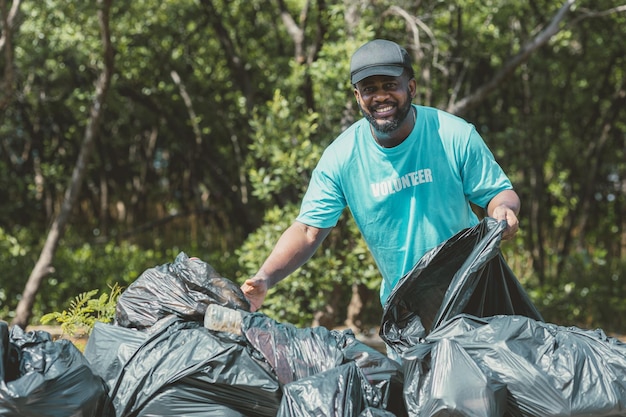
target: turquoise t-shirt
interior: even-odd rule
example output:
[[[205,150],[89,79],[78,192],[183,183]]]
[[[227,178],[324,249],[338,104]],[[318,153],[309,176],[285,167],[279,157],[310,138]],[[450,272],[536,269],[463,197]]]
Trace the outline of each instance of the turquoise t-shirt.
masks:
[[[391,291],[401,277],[408,273],[425,253],[463,229],[477,224],[479,220],[472,210],[469,201],[484,208],[495,195],[506,189],[512,189],[511,183],[474,127],[462,119],[437,109],[416,105],[417,115],[416,124],[409,137],[401,144],[392,148],[383,148],[374,140],[367,119],[360,119],[333,141],[325,151],[314,171],[297,220],[310,226],[326,228],[335,226],[344,208],[349,208],[383,277],[380,294],[383,306]]]

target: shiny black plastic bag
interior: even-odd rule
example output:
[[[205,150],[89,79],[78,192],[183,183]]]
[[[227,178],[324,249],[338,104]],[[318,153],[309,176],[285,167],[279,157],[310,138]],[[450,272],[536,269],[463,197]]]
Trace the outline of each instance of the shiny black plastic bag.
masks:
[[[541,315],[533,304],[504,259],[500,250],[501,235],[506,226],[506,222],[499,222],[491,218],[485,218],[476,226],[463,230],[424,255],[410,272],[402,278],[392,292],[384,308],[380,332],[381,338],[398,353],[416,344],[432,330],[459,314],[464,313],[480,317],[515,314],[541,320]]]
[[[464,416],[477,417],[512,416],[588,416],[626,416],[626,344],[607,336],[600,330],[593,331],[555,325],[520,316],[498,316],[479,318],[467,315],[459,315],[430,333],[424,341],[405,352],[406,373],[405,390],[410,416],[436,416],[438,411],[455,409]]]
[[[401,356],[405,375],[403,394],[409,417],[429,417],[454,415],[475,417],[524,416],[626,416],[626,347],[616,339],[607,338],[602,331],[591,332],[571,327],[567,328],[544,322],[502,257],[499,247],[502,233],[507,224],[487,218],[475,227],[462,231],[425,255],[392,293],[384,310],[381,337]]]
[[[376,408],[368,407],[367,408],[363,410],[359,416],[360,417],[398,417],[397,415],[389,411],[384,410]]]
[[[247,315],[243,318],[243,330],[248,343],[258,351],[272,368],[286,391],[287,398],[282,400],[290,403],[286,408],[281,404],[282,416],[317,415],[313,411],[327,410],[322,415],[342,415],[349,411],[350,415],[357,415],[366,407],[392,410],[399,416],[404,415],[404,408],[401,397],[402,393],[402,373],[400,365],[381,353],[359,341],[350,330],[330,330],[323,327],[307,328],[298,328],[291,324],[278,322],[262,314],[258,313]],[[348,371],[347,364],[354,365],[359,372]],[[328,414],[333,407],[337,407],[334,414]],[[358,374],[359,378],[353,378]]]
[[[405,377],[404,392],[408,415],[412,417],[420,416],[427,417],[443,415],[457,415],[467,417],[494,417],[503,416],[507,406],[507,390],[505,384],[494,379],[476,364],[474,360],[459,344],[442,337],[438,343],[429,344],[430,334],[426,340],[404,352]],[[436,329],[431,335],[438,334]]]
[[[170,315],[175,315],[184,319],[202,322],[208,304],[216,304],[235,309],[250,311],[249,301],[245,297],[239,286],[218,274],[209,264],[196,258],[189,258],[185,253],[181,252],[172,263],[167,263],[144,271],[118,298],[115,323],[123,327],[142,329],[150,328],[158,321]]]
[[[97,322],[85,350],[85,355],[93,367],[107,383],[111,403],[115,411],[115,416],[214,416],[229,417],[252,416],[275,416],[280,403],[281,393],[279,384],[269,366],[251,356],[250,351],[241,337],[209,331],[196,321],[184,321],[175,315],[163,319],[147,330],[141,331]]]
[[[80,351],[68,340],[52,341],[50,334],[44,331],[24,331],[16,325],[7,333],[7,323],[0,322],[0,335],[2,339],[0,351],[2,358],[0,362],[0,416],[47,417],[86,417],[90,416],[99,417],[105,414],[105,406],[107,395],[104,381],[93,373],[88,362]]]
[[[348,417],[358,417],[367,406],[367,402],[363,394],[358,368],[354,362],[350,362],[323,372],[290,383],[284,386],[284,396],[276,417],[308,417],[312,416],[323,417],[333,417],[337,416]]]

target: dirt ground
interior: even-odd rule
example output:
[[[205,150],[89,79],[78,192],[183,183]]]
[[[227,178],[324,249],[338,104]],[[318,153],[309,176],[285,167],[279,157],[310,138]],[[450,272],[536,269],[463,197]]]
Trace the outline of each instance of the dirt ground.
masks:
[[[32,331],[39,330],[44,331],[50,333],[53,340],[63,339],[67,339],[71,340],[73,344],[79,348],[83,352],[88,340],[88,332],[85,330],[81,330],[77,332],[72,336],[63,333],[61,326],[39,325],[35,326],[31,326],[27,327],[26,331]]]

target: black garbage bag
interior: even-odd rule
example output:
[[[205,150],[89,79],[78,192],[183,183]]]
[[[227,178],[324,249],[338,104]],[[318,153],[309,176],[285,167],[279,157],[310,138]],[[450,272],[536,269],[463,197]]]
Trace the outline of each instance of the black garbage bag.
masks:
[[[607,336],[600,330],[593,331],[555,325],[516,315],[481,318],[467,315],[459,315],[430,333],[425,340],[405,352],[405,359],[416,372],[407,372],[405,392],[410,416],[435,416],[438,409],[451,409],[453,405],[464,416],[490,417],[495,416],[626,416],[626,344]],[[504,390],[509,394],[504,402]],[[428,368],[427,374],[420,371]]]
[[[385,409],[390,408],[400,416],[404,414],[404,407],[401,400],[402,374],[400,365],[381,353],[359,341],[350,330],[330,330],[323,327],[299,328],[291,324],[278,322],[262,314],[257,313],[244,316],[242,326],[245,337],[254,348],[260,352],[275,372],[280,383],[294,395],[301,390],[306,393],[307,402],[298,405],[292,404],[285,409],[281,404],[282,413],[286,416],[311,415],[313,411],[335,406],[339,407],[333,415],[340,415],[349,408],[351,413],[360,412],[366,407]],[[323,375],[331,380],[346,372],[345,364],[354,364],[362,382],[340,387],[324,381]],[[309,415],[303,412],[308,409]]]
[[[0,381],[8,382],[17,378],[19,373],[19,350],[14,344],[10,343],[10,335],[8,322],[0,321]]]
[[[492,218],[485,218],[476,226],[463,230],[424,255],[409,273],[401,279],[390,295],[384,308],[380,331],[381,338],[399,354],[408,347],[413,346],[439,325],[461,313],[470,314],[479,317],[516,314],[526,316],[538,320],[543,320],[539,312],[533,304],[504,259],[500,249],[502,231],[506,228],[506,221],[499,222]]]
[[[507,392],[505,384],[492,378],[477,365],[472,357],[455,342],[443,338],[435,346],[422,341],[404,353],[405,357],[404,362],[406,375],[404,383],[404,392],[409,416],[424,416],[457,415],[467,417],[494,417],[503,416],[507,406]],[[436,329],[431,335],[437,333]]]
[[[623,344],[615,339],[607,338],[601,331],[591,332],[571,327],[566,328],[544,322],[502,257],[499,247],[502,232],[507,224],[486,218],[479,225],[463,231],[425,255],[408,275],[403,277],[384,309],[381,338],[401,355],[405,377],[403,393],[408,416],[423,417],[457,415],[476,417],[519,416],[626,416],[626,352]]]
[[[362,411],[367,408],[367,401],[361,388],[361,380],[358,368],[354,362],[350,362],[320,373],[284,385],[284,397],[276,417],[333,417],[337,416],[348,417],[359,417]]]
[[[367,407],[359,416],[360,417],[397,417],[395,414],[389,411],[384,410],[376,408]]]
[[[176,315],[164,318],[145,331],[124,328],[116,325],[96,323],[85,350],[85,356],[109,386],[109,396],[116,416],[217,416],[221,417],[274,416],[278,409],[282,395],[278,381],[269,366],[262,361],[253,358],[243,338],[228,334],[209,331],[196,321],[185,321]]]
[[[13,326],[9,333],[7,323],[0,322],[1,349],[0,374],[3,378],[0,382],[0,416],[47,417],[91,416],[99,417],[106,413],[105,405],[107,396],[106,387],[102,379],[93,373],[89,363],[80,351],[68,340],[52,341],[51,335],[47,332],[38,330],[26,332],[18,326]]]
[[[109,388],[110,403],[115,416],[172,416],[176,415],[238,417],[245,416],[275,416],[282,403],[284,387],[296,382],[321,384],[301,407],[314,410],[318,407],[338,407],[333,415],[341,415],[344,408],[351,404],[358,413],[367,408],[381,410],[390,403],[403,412],[401,366],[381,353],[357,340],[351,331],[333,331],[321,327],[300,329],[292,325],[279,323],[260,313],[250,313],[238,286],[215,273],[209,265],[180,253],[174,263],[146,270],[121,296],[117,308],[117,321],[112,325],[97,323],[86,346],[85,355]],[[317,375],[342,374],[345,364],[356,367],[358,376],[352,385],[329,386],[326,379]],[[344,403],[332,405],[336,398],[345,398]],[[192,295],[187,294],[192,286],[194,282]]]
[[[115,323],[123,327],[142,329],[151,327],[158,321],[169,315],[176,315],[184,319],[202,322],[208,304],[216,304],[235,309],[250,311],[250,305],[239,286],[218,274],[211,265],[196,258],[189,258],[185,253],[181,252],[172,263],[167,263],[147,270],[120,295],[117,302]]]
[[[307,328],[299,328],[287,323],[280,323],[263,314],[257,314],[245,316],[242,323],[243,331],[249,343],[260,352],[274,370],[280,383],[284,385],[334,368],[343,363],[343,354],[336,338],[337,334],[323,327]]]

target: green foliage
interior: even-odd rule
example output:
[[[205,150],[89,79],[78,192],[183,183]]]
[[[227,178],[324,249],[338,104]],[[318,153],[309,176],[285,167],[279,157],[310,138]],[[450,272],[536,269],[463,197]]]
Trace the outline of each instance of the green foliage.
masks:
[[[601,327],[608,332],[622,333],[625,325],[626,301],[626,261],[610,261],[605,251],[597,250],[592,253],[582,252],[568,258],[564,271],[557,280],[542,288],[536,293],[537,305],[547,321],[563,325],[574,325],[582,328]]]
[[[302,108],[295,107],[277,90],[274,94],[273,100],[268,103],[262,114],[257,113],[251,122],[251,126],[254,131],[254,139],[250,146],[250,153],[249,162],[251,166],[248,171],[249,179],[253,187],[253,195],[265,202],[273,198],[285,199],[285,194],[294,197],[302,195],[308,181],[309,176],[323,149],[312,142],[312,137],[317,129],[317,113],[303,111]]]
[[[28,249],[28,248],[22,245],[17,238],[9,234],[2,228],[0,228],[0,252],[5,254],[11,258],[15,258],[20,257],[25,255]]]
[[[61,325],[63,333],[73,337],[78,329],[86,329],[90,334],[96,322],[111,323],[115,317],[117,299],[124,289],[116,283],[110,289],[110,294],[102,293],[99,297],[93,298],[98,294],[99,290],[93,290],[79,294],[71,301],[68,309],[61,312],[56,312],[45,314],[40,320],[43,325],[55,321]]]
[[[25,243],[28,238],[29,231],[26,228],[11,234],[0,226],[0,268],[3,277],[0,289],[0,319],[7,321],[11,313],[15,306],[14,301],[16,296],[23,288],[23,283],[25,279],[20,280],[19,277],[27,277],[30,270],[34,264],[34,260],[32,254],[32,249],[29,244]]]
[[[348,80],[349,56],[361,43],[375,37],[391,38],[405,45],[416,59],[419,103],[443,107],[467,97],[494,79],[503,66],[544,28],[562,4],[550,2],[404,0],[332,3],[289,0],[284,11],[264,0],[167,1],[139,0],[114,4],[110,26],[116,54],[116,72],[106,103],[94,154],[70,223],[35,303],[34,321],[49,311],[58,311],[78,294],[117,283],[127,285],[145,269],[173,258],[181,249],[209,261],[221,274],[239,279],[256,271],[281,233],[295,217],[310,174],[326,145],[359,116]],[[555,36],[463,116],[476,125],[523,197],[520,238],[504,246],[510,264],[539,306],[552,318],[606,326],[617,325],[624,307],[622,286],[625,233],[626,121],[623,93],[626,15],[610,0],[576,2]],[[66,189],[77,160],[102,59],[96,3],[50,0],[22,3],[14,32],[14,97],[0,118],[0,262],[3,274],[0,292],[0,318],[9,321]],[[327,301],[327,292],[340,293],[347,305],[350,282],[363,282],[375,293],[380,277],[348,213],[307,265],[271,292],[266,308],[280,318],[305,324]],[[287,12],[299,31],[283,24]]]

